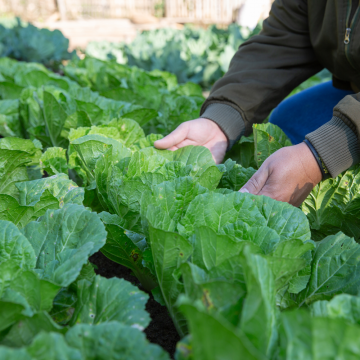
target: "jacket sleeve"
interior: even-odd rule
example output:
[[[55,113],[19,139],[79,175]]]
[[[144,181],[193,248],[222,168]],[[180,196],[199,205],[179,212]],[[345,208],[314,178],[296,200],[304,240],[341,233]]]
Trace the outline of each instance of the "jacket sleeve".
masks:
[[[328,122],[313,132],[305,136],[312,144],[318,153],[320,157],[326,166],[331,176],[335,177],[352,166],[360,162],[360,145],[359,141],[360,137],[360,93],[352,95],[348,95],[335,106],[333,113],[333,118]]]
[[[209,118],[217,123],[227,135],[231,146],[243,134],[249,134],[254,123],[262,122],[275,107],[298,85],[322,69],[315,56],[310,39],[308,25],[307,0],[275,0],[272,7],[269,18],[264,21],[262,32],[241,45],[231,62],[229,69],[223,78],[216,82],[208,98],[201,109],[201,116]],[[228,118],[231,111],[228,106],[236,110],[234,117]]]

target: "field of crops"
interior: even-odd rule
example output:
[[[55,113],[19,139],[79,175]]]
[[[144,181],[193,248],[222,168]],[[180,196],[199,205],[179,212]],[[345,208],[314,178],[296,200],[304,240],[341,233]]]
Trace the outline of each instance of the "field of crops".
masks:
[[[255,125],[253,135],[243,139],[231,150],[225,163],[217,166],[207,148],[189,146],[173,152],[155,149],[153,143],[185,121],[196,118],[203,100],[202,88],[193,82],[179,85],[175,75],[157,70],[150,71],[89,57],[82,60],[74,59],[61,69],[64,75],[55,74],[39,63],[26,63],[4,57],[0,59],[0,212],[0,359],[11,360],[74,359],[81,360],[107,360],[170,359],[174,354],[153,343],[164,343],[164,339],[146,339],[145,333],[151,319],[145,308],[149,297],[163,306],[163,317],[170,316],[179,336],[175,360],[238,360],[359,359],[360,355],[360,189],[360,166],[354,167],[336,178],[324,181],[315,188],[300,208],[265,197],[237,192],[272,152],[291,144],[280,129],[269,123]],[[138,287],[119,277],[107,278],[101,264],[106,264],[98,251],[113,262],[129,269]]]

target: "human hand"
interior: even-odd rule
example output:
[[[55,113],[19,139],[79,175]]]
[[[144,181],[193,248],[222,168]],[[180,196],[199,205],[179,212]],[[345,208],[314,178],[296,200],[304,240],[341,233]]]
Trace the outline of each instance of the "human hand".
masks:
[[[240,190],[240,192],[247,192],[257,195],[265,195],[277,200],[289,203],[297,207],[304,201],[311,191],[322,179],[322,174],[317,162],[311,151],[305,143],[302,143],[297,145],[280,149],[273,154],[263,163],[259,169]]]
[[[178,128],[162,139],[155,142],[154,146],[159,149],[168,149],[173,151],[188,145],[194,145],[207,147],[211,152],[216,163],[220,164],[224,158],[228,143],[227,137],[216,123],[210,120],[203,118],[199,118],[199,119],[188,121],[181,124]]]

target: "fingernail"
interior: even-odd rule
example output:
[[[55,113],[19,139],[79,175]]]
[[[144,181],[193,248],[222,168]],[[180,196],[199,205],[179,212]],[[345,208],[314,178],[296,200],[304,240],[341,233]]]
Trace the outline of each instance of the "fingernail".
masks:
[[[241,188],[239,191],[239,192],[244,193],[249,193],[249,191],[245,188]]]

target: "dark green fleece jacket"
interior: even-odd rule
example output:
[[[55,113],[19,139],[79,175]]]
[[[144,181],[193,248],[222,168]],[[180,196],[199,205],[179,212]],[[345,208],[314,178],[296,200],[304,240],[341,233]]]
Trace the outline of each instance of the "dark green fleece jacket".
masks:
[[[339,85],[360,90],[360,9],[359,0],[275,0],[268,19],[264,21],[263,30],[241,46],[232,60],[228,71],[223,78],[216,82],[201,111],[201,116],[215,121],[227,135],[230,147],[243,135],[247,135],[251,132],[253,124],[262,122],[277,105],[298,85],[325,67],[333,74],[335,86]],[[306,136],[317,151],[333,177],[360,161],[360,92],[346,97],[334,107],[333,118],[320,128]]]

